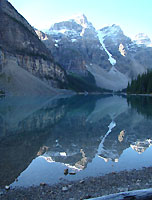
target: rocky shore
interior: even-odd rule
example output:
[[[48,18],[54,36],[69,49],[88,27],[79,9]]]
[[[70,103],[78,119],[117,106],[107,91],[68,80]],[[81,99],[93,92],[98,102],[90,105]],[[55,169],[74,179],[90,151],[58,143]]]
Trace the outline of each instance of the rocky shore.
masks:
[[[144,168],[140,170],[124,171],[117,173],[114,172],[101,177],[90,177],[86,179],[78,181],[72,182],[65,182],[51,186],[41,182],[40,186],[25,188],[20,188],[4,190],[0,190],[0,199],[3,200],[55,200],[65,199],[68,200],[74,200],[87,199],[115,193],[135,190],[151,188],[152,186],[152,167],[148,167],[150,168]]]

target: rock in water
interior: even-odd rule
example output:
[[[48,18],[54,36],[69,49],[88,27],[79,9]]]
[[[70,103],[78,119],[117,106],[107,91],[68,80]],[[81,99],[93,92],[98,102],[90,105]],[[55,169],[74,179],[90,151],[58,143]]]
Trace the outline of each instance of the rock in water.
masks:
[[[40,182],[40,186],[46,186],[46,183],[42,182],[41,184]]]
[[[78,183],[82,184],[86,181],[82,180]]]
[[[66,192],[67,190],[68,192],[68,188],[65,186],[66,187],[62,187],[62,191]]]
[[[71,172],[68,174],[72,175],[76,175],[76,172]]]
[[[5,186],[5,190],[8,190],[6,191],[10,190],[10,186]]]
[[[64,175],[67,175],[68,173],[68,169],[64,169]]]

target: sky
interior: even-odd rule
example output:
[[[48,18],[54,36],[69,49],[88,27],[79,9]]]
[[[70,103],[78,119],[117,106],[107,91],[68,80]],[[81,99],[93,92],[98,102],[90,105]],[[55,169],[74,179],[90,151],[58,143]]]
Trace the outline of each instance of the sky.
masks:
[[[96,29],[100,29],[105,26],[109,26],[113,24],[116,24],[120,26],[126,35],[132,38],[139,33],[144,33],[148,35],[152,40],[152,0],[8,0],[18,11],[21,14],[27,19],[30,24],[36,28],[41,30],[45,29],[49,29],[52,24],[56,22],[62,21],[67,18],[71,19],[71,16],[81,13],[85,14],[89,21],[93,24]]]

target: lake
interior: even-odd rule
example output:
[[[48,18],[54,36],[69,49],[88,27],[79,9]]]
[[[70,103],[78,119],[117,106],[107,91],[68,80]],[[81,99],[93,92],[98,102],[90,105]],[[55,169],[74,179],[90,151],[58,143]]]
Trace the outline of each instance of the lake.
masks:
[[[62,182],[68,180],[78,180],[93,176],[99,176],[113,172],[117,172],[125,170],[140,169],[144,167],[152,166],[152,98],[145,96],[98,95],[79,95],[66,98],[34,97],[9,97],[0,99],[0,189],[7,185],[14,187],[38,185],[43,182],[50,184]]]

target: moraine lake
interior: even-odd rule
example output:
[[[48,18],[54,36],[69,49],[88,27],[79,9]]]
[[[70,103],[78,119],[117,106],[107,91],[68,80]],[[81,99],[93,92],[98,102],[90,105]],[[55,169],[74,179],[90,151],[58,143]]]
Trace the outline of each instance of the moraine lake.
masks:
[[[80,180],[92,176],[101,176],[113,172],[118,172],[126,170],[139,169],[152,166],[152,97],[142,96],[132,96],[100,95],[79,95],[66,98],[32,97],[9,97],[0,99],[0,188],[4,188],[7,185],[14,187],[38,185],[43,182],[49,184],[53,184],[69,180]]]

